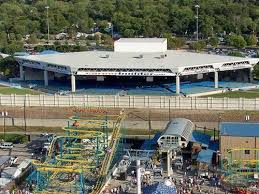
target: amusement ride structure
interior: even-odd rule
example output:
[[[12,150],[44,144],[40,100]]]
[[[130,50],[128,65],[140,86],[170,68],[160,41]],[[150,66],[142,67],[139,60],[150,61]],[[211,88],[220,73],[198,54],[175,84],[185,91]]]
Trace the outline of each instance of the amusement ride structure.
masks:
[[[36,175],[36,184],[34,193],[78,193],[82,194],[87,193],[96,194],[100,194],[105,183],[105,178],[109,170],[116,151],[117,146],[120,138],[120,132],[121,124],[125,117],[124,111],[121,111],[119,115],[106,115],[98,116],[94,119],[90,120],[85,118],[75,116],[69,118],[68,125],[63,128],[66,133],[65,135],[54,137],[50,145],[46,159],[44,162],[42,162],[35,160],[32,162],[35,168],[34,174]]]
[[[225,175],[223,179],[224,183],[228,185],[230,187],[241,187],[249,189],[250,186],[259,184],[259,148],[235,148],[237,149],[232,149],[228,150],[228,154],[226,158],[222,160],[222,168],[225,173]],[[248,157],[246,154],[246,153],[250,153]]]

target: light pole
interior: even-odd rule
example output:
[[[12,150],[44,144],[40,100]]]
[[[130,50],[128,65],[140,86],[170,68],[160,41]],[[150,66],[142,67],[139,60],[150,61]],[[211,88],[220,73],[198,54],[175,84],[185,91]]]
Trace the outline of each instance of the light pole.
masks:
[[[48,15],[49,6],[44,7],[46,8],[47,12],[47,26],[48,40],[48,45],[49,43],[49,16],[48,18],[49,13]]]
[[[199,10],[200,6],[197,4],[195,5],[196,11],[196,39],[198,42],[199,38],[199,28],[198,24],[199,20]]]
[[[1,112],[3,119],[3,138],[5,142],[5,119],[8,115],[8,112],[4,110],[5,111]]]

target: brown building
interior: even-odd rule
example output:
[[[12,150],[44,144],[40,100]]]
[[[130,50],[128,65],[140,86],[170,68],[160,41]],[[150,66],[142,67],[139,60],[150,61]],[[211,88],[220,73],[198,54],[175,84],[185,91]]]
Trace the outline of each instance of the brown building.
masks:
[[[259,160],[259,123],[240,123],[228,122],[224,122],[220,124],[220,145],[221,159],[223,159],[227,157],[231,157],[233,161],[234,160],[255,160],[255,159]],[[237,150],[230,152],[233,154],[228,154],[228,151],[235,149]]]

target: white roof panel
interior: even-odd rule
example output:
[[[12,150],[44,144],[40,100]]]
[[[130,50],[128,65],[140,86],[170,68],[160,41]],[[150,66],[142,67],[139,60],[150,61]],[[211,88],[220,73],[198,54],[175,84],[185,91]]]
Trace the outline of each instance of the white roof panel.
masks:
[[[20,56],[15,58],[24,59],[51,64],[59,65],[64,66],[68,66],[72,68],[72,70],[76,70],[79,68],[99,68],[130,69],[172,69],[176,70],[180,68],[200,66],[212,64],[213,65],[235,62],[250,61],[251,64],[256,64],[259,60],[258,58],[245,58],[228,56],[224,56],[181,51],[171,50],[161,53],[121,53],[109,51],[91,51],[79,52],[63,53],[47,55],[40,55]]]

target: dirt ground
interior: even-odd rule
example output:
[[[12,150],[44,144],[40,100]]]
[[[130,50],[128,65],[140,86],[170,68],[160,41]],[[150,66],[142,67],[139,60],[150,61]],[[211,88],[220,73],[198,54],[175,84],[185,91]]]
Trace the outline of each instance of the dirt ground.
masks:
[[[183,117],[191,120],[194,122],[208,122],[231,121],[245,121],[245,115],[250,115],[250,121],[259,122],[259,112],[239,111],[227,111],[197,110],[193,110],[155,109],[126,109],[127,116],[127,120],[138,121],[146,120],[157,121],[167,121],[173,118],[179,117]],[[121,109],[117,109],[109,108],[111,109],[95,108],[61,108],[45,107],[41,108],[37,107],[26,107],[25,109],[22,107],[4,107],[0,107],[1,112],[3,111],[7,111],[9,117],[17,118],[21,118],[44,119],[65,119],[73,115],[78,115],[84,117],[91,118],[97,115],[114,114],[118,114]]]

